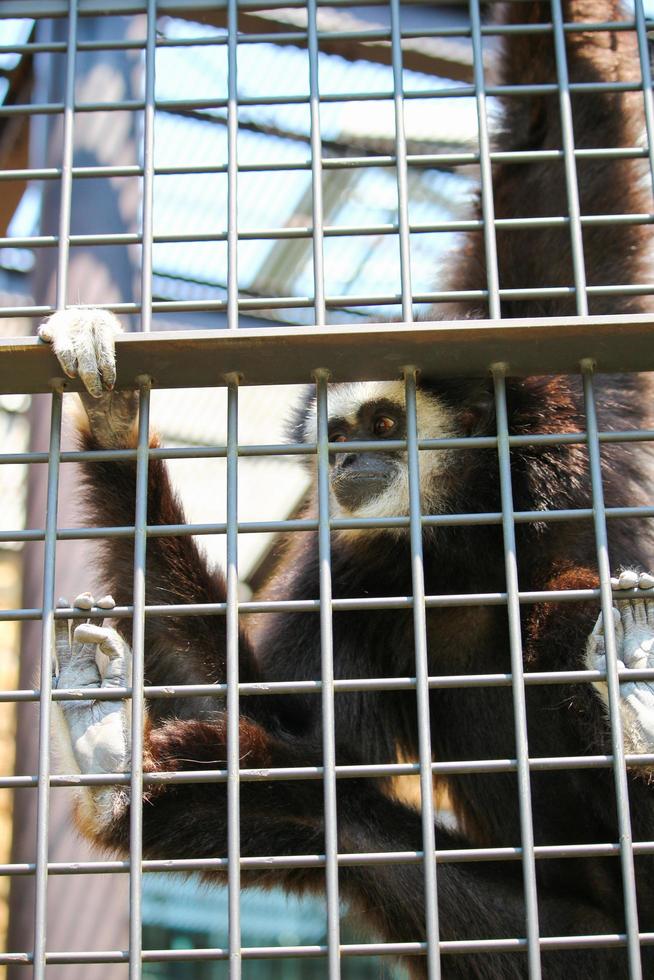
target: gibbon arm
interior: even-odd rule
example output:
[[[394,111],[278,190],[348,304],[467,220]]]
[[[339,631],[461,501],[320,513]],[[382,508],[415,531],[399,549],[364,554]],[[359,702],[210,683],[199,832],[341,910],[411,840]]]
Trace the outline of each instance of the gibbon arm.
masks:
[[[386,797],[371,780],[341,779],[338,784],[338,845],[340,854],[407,852],[406,864],[344,863],[339,870],[340,895],[371,925],[384,942],[425,941],[425,913],[420,814]],[[267,780],[241,781],[239,825],[242,857],[313,855],[325,853],[322,780]],[[438,885],[441,939],[447,940],[507,938],[524,936],[524,911],[519,864],[440,863]],[[143,855],[150,859],[214,858],[227,856],[227,821],[225,783],[148,785],[143,798]],[[128,708],[121,702],[59,702],[75,761],[83,773],[127,772],[130,762]],[[145,774],[225,769],[226,727],[224,714],[211,721],[172,719],[154,726],[146,722],[144,750]],[[120,685],[129,677],[129,648],[113,628],[81,624],[69,635],[69,623],[57,621],[59,680],[63,686],[90,687]],[[113,853],[130,854],[129,795],[122,787],[87,787],[80,791],[76,823],[92,841]],[[321,764],[320,743],[271,736],[265,729],[243,718],[239,730],[241,765],[253,770]],[[611,933],[611,923],[600,912],[565,895],[540,889],[542,936]],[[593,975],[603,979],[619,975],[622,951],[605,949],[544,953],[544,976]],[[525,971],[525,952],[502,954],[444,956],[443,976],[466,980],[470,977],[523,978]],[[302,893],[323,889],[323,868],[277,868],[265,862],[262,868],[242,871],[244,886],[279,887]],[[446,850],[466,845],[462,839],[439,827],[436,846]],[[425,959],[407,956],[406,963],[413,977],[426,977]],[[224,875],[212,870],[205,877],[220,883]],[[106,655],[97,667],[96,650]]]
[[[500,288],[506,289],[574,286],[569,226],[515,230],[496,229]],[[496,218],[567,218],[569,209],[563,159],[493,164],[493,203]],[[591,286],[651,282],[652,228],[641,224],[614,223],[609,226],[587,226],[582,230],[586,283]],[[575,149],[638,147],[642,144],[644,113],[642,92],[572,92],[571,99]],[[575,158],[581,215],[649,213],[652,189],[647,170],[639,159]],[[566,65],[570,83],[605,83],[640,82],[640,70],[636,37],[633,31],[596,32],[566,32]],[[505,151],[562,151],[563,145],[559,92],[542,95],[506,95],[501,98],[504,115],[494,149]],[[553,36],[550,32],[512,35],[502,38],[503,54],[499,61],[499,84],[516,85],[559,83]],[[453,289],[477,289],[486,287],[486,262],[482,233],[469,233],[449,285]],[[620,0],[562,0],[562,16],[565,23],[622,22],[629,15]],[[570,314],[578,312],[573,295],[539,299],[503,299],[501,315],[510,317]],[[504,3],[500,20],[510,24],[552,23],[553,8],[550,2]],[[606,314],[643,311],[642,296],[590,296],[590,312]],[[488,311],[477,306],[444,304],[438,313],[447,318],[470,315],[487,316]]]
[[[40,328],[40,338],[50,342],[63,368],[70,377],[80,375],[87,389],[81,396],[85,414],[79,421],[81,447],[86,450],[133,448],[137,447],[138,396],[132,391],[114,391],[115,373],[114,337],[122,330],[116,318],[106,311],[71,309],[51,316]],[[150,685],[211,683],[225,680],[225,617],[221,615],[147,617],[145,635],[145,682]],[[149,537],[146,550],[145,600],[148,605],[225,603],[226,587],[222,573],[210,568],[191,536]],[[136,498],[136,461],[94,461],[84,464],[84,499],[94,527],[134,525]],[[101,546],[102,592],[110,592],[119,607],[133,604],[134,538],[130,537],[108,537]],[[171,484],[165,462],[151,457],[148,466],[148,494],[147,517],[149,525],[185,525],[186,517]],[[152,702],[152,715],[198,716],[220,707],[219,699],[178,698]],[[257,681],[258,673],[248,637],[241,628],[239,643],[241,681]],[[131,643],[131,619],[120,620],[120,633]],[[157,435],[151,435],[150,446],[158,446]]]

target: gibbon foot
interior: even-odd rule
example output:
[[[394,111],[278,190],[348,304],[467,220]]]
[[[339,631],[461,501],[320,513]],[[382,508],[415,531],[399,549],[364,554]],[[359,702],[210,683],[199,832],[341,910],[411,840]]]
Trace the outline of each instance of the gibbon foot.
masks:
[[[99,444],[106,447],[121,448],[133,442],[133,431],[138,412],[138,402],[134,391],[115,391],[116,374],[115,359],[115,337],[123,331],[114,315],[105,310],[73,308],[53,314],[39,326],[39,337],[51,345],[64,373],[71,378],[79,377],[85,386],[81,399],[88,417],[91,431]]]
[[[124,772],[130,768],[130,726],[129,711],[124,701],[86,700],[66,700],[55,702],[59,723],[56,737],[60,749],[82,774]],[[55,647],[56,661],[53,665],[53,687],[74,689],[127,687],[131,685],[131,650],[115,629],[88,621],[74,627],[71,621],[60,619],[55,622]],[[88,591],[76,597],[73,606],[80,609],[90,609],[96,604]],[[97,602],[98,607],[109,610],[114,608],[113,598],[107,596]],[[57,605],[67,607],[69,603],[62,598]]]
[[[615,590],[634,588],[651,593],[652,598],[618,600],[613,608],[618,660],[618,666],[622,669],[639,669],[654,668],[654,577],[648,573],[638,573],[630,571],[621,573],[618,579],[611,579]],[[620,708],[625,748],[628,753],[654,753],[654,679],[634,681],[622,680],[620,684]],[[601,613],[587,642],[586,653],[586,665],[589,669],[606,670],[603,619]],[[605,681],[593,684],[608,711],[608,689]]]
[[[123,329],[113,314],[101,309],[84,309],[72,308],[54,314],[40,325],[38,335],[44,341],[50,343],[66,375],[71,378],[80,377],[90,394],[97,398],[101,397],[104,391],[112,389],[116,379],[114,338]]]

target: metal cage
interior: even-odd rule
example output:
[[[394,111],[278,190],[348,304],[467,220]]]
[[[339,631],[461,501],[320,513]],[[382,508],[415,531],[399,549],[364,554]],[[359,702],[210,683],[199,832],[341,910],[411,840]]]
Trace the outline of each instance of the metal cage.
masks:
[[[130,300],[100,285],[90,301],[133,319],[139,328],[116,343],[119,379],[140,391],[139,448],[95,454],[96,458],[137,459],[139,479],[134,527],[62,526],[58,504],[60,471],[91,456],[61,444],[63,392],[79,390],[79,383],[61,378],[49,349],[32,337],[0,338],[0,393],[48,396],[47,444],[0,455],[0,462],[48,473],[44,513],[36,527],[2,529],[0,545],[43,543],[39,602],[0,611],[0,620],[40,625],[40,683],[0,691],[2,703],[38,705],[38,760],[32,768],[3,773],[0,784],[35,815],[32,856],[1,865],[1,875],[33,880],[33,945],[0,953],[0,964],[41,977],[53,966],[129,965],[129,977],[140,977],[144,962],[227,961],[232,979],[250,959],[322,957],[325,977],[346,976],[351,956],[411,954],[425,959],[429,977],[440,976],[439,960],[467,951],[527,950],[530,977],[540,977],[539,952],[557,947],[626,945],[629,977],[641,977],[640,946],[654,941],[654,934],[639,932],[633,855],[654,853],[654,842],[632,839],[626,766],[652,766],[654,755],[625,755],[617,713],[620,676],[610,629],[608,639],[613,724],[611,754],[546,759],[529,755],[524,686],[602,681],[599,671],[531,672],[523,668],[520,607],[526,604],[598,599],[606,622],[611,622],[612,592],[606,527],[612,518],[653,518],[654,507],[605,508],[599,457],[605,444],[652,441],[654,431],[600,431],[595,413],[594,373],[654,370],[651,315],[589,316],[587,299],[621,289],[585,283],[582,229],[593,222],[629,220],[629,216],[584,216],[575,193],[575,162],[584,152],[654,160],[653,145],[591,151],[575,150],[568,103],[571,84],[559,74],[564,144],[559,152],[569,183],[569,214],[559,219],[568,227],[575,276],[565,293],[575,298],[576,316],[501,320],[502,289],[492,260],[480,296],[492,312],[489,322],[414,320],[414,305],[457,299],[438,290],[415,292],[410,269],[413,234],[462,230],[458,218],[417,228],[410,218],[409,174],[414,167],[478,167],[484,220],[477,224],[492,258],[495,232],[491,166],[499,161],[489,141],[486,102],[500,91],[486,80],[481,41],[503,32],[481,21],[479,0],[473,0],[449,22],[441,7],[435,25],[406,27],[402,16],[417,5],[389,0],[386,27],[337,20],[350,4],[329,0],[334,26],[319,26],[325,9],[314,0],[265,4],[246,0],[4,0],[0,17],[36,21],[27,38],[1,47],[24,67],[47,55],[58,58],[62,98],[52,99],[36,86],[29,104],[18,86],[0,108],[5,135],[11,124],[55,120],[60,127],[60,164],[35,153],[18,167],[6,155],[0,185],[57,187],[62,201],[55,228],[31,235],[6,232],[0,247],[51,256],[49,286],[22,302],[8,284],[0,315],[8,321],[38,319],[73,302],[69,277],[71,254],[94,248],[137,249],[139,282]],[[54,619],[83,613],[56,607],[56,555],[59,542],[102,539],[115,535],[135,537],[134,604],[116,609],[116,617],[134,617],[134,686],[111,695],[131,699],[135,765],[131,773],[112,778],[51,773],[50,710],[52,700],[80,697],[80,692],[51,689],[50,662]],[[326,853],[294,857],[295,866],[325,868],[326,939],[323,944],[242,947],[240,925],[241,870],[289,865],[281,855],[240,858],[239,782],[274,779],[316,779],[324,782]],[[123,782],[138,799],[146,782],[198,779],[227,783],[231,831],[226,858],[142,862],[140,808],[132,810],[131,859],[51,860],[49,802],[53,788]],[[323,657],[320,680],[264,684],[266,693],[308,692],[320,700],[324,727],[324,766],[262,772],[239,766],[238,703],[264,688],[238,682],[238,617],[292,608],[319,618]],[[145,617],[197,613],[196,606],[146,607],[143,581],[147,543],[153,535],[226,535],[228,601],[199,611],[227,619],[228,664],[225,684],[142,688]],[[329,383],[402,378],[406,393],[410,514],[394,518],[332,519],[329,512],[328,457],[344,448],[327,440]],[[400,289],[386,294],[328,295],[325,271],[325,241],[346,233],[325,223],[323,176],[373,165],[390,170],[397,182],[396,217],[386,226],[358,224],[347,233],[396,236]],[[201,233],[156,234],[154,186],[157,177],[219,173],[226,181],[226,227],[203,237],[226,244],[225,294],[157,295],[152,255],[156,243],[203,241]],[[452,96],[472,98],[477,118],[477,148],[442,152],[407,148],[403,110],[415,93],[403,90],[403,55],[416,37],[467,40],[471,57]],[[525,898],[525,931],[509,940],[438,941],[437,871],[441,862],[501,860],[521,863]],[[143,950],[141,934],[141,892],[144,873],[225,869],[229,892],[229,944],[224,948]],[[626,932],[609,936],[539,937],[536,862],[587,854],[621,861]],[[423,863],[428,927],[424,941],[342,943],[338,868],[354,864]],[[227,767],[199,773],[144,774],[140,763],[144,700],[181,694],[226,696],[229,726]],[[423,849],[415,852],[338,854],[336,831],[336,784],[341,778],[419,775],[422,801]],[[522,837],[512,848],[436,849],[432,780],[440,775],[494,771],[518,773]],[[614,769],[620,840],[554,847],[533,844],[529,773],[577,767]],[[442,762],[432,760],[429,724],[430,689],[511,686],[515,713],[516,758]],[[334,697],[355,690],[416,691],[420,747],[419,760],[355,767],[335,764]],[[120,876],[129,878],[129,943],[126,949],[55,949],[48,939],[47,891],[53,877]],[[422,531],[425,526],[470,525],[481,522],[502,526],[507,589],[496,594],[426,595],[422,571]],[[414,592],[392,598],[331,598],[330,532],[369,525],[409,528]],[[429,676],[425,615],[431,607],[505,605],[510,623],[511,669],[507,673]],[[412,608],[415,630],[415,676],[334,679],[331,612],[358,609]],[[319,531],[321,576],[319,599],[269,602],[239,599],[237,561],[240,534],[309,530]],[[514,526],[522,522],[593,521],[601,588],[532,594],[519,588]],[[147,526],[145,490],[149,457],[169,459],[216,458],[227,460],[226,520],[169,527]],[[512,496],[510,450],[519,445],[577,443],[588,447],[593,505],[582,511],[516,511]],[[419,453],[462,446],[496,450],[501,484],[501,513],[420,514]],[[238,521],[237,478],[240,459],[307,454],[317,457],[320,503],[316,519]],[[493,377],[498,436],[420,441],[416,424],[416,373],[448,377]],[[315,384],[318,408],[318,438],[313,445],[240,444],[238,434],[239,391],[245,385]],[[556,436],[510,434],[507,420],[505,377],[535,374],[578,374],[584,379],[585,430]],[[150,389],[228,387],[227,440],[221,445],[148,448]],[[239,222],[238,182],[243,172],[270,173],[309,173],[310,220],[306,226],[243,230]],[[249,239],[309,243],[313,278],[312,295],[261,295],[239,289],[239,245]],[[387,154],[323,153],[320,112],[331,102],[390,100],[394,122],[393,146]],[[261,106],[304,106],[310,120],[301,160],[239,161],[238,143],[243,111]],[[222,113],[227,159],[187,166],[155,163],[155,117],[166,112]],[[213,98],[160,99],[154,85],[158,50],[202,46],[226,59],[227,93]],[[304,95],[241,95],[237,70],[241,49],[256,44],[290,45],[305,61],[308,87]],[[135,180],[140,188],[137,227],[104,233],[99,226],[79,234],[71,228],[72,199],[83,182]],[[108,51],[140,59],[144,92],[86,101],[75,93],[79,55]],[[81,117],[96,112],[138,116],[135,161],[75,159],[75,130]],[[352,51],[347,57],[385,63],[393,85],[385,91],[323,92],[319,77],[320,51]],[[651,138],[652,102],[643,0],[635,0],[633,17],[618,28],[636,32],[641,53],[644,122]],[[216,28],[204,36],[157,34],[157,16],[195,18]],[[79,37],[80,24],[123,18],[137,28],[113,37]],[[552,0],[551,33],[564,51],[566,30],[558,0]],[[308,322],[282,322],[280,311],[304,310]],[[400,322],[379,323],[381,307],[397,308]],[[553,290],[534,285],[529,298],[551,297]],[[443,98],[435,81],[420,97]],[[636,679],[652,680],[652,670],[643,669]],[[630,216],[633,221],[652,222],[648,214]],[[277,322],[254,321],[263,312]],[[5,73],[12,85],[18,68]]]

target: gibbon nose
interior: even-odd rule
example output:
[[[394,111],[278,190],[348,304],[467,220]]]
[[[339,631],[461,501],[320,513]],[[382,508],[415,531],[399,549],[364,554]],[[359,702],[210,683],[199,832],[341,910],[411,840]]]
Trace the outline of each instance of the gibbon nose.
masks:
[[[395,467],[391,459],[384,453],[346,453],[332,470],[332,489],[340,504],[350,510],[355,510],[376,496],[380,495],[387,489],[395,474]]]

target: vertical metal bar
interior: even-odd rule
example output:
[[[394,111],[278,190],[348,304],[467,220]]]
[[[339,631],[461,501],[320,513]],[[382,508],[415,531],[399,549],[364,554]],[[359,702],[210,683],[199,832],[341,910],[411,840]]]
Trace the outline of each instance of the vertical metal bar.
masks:
[[[148,378],[137,378],[140,387],[136,479],[134,550],[132,697],[131,709],[130,850],[129,899],[130,903],[129,942],[129,980],[140,980],[142,968],[142,901],[142,828],[144,701],[143,693],[144,669],[145,597],[147,503],[149,435],[150,382]]]
[[[517,559],[514,520],[510,452],[505,379],[505,365],[493,365],[497,425],[498,455],[501,495],[503,536],[512,681],[512,693],[516,744],[517,776],[522,852],[522,869],[525,901],[529,980],[538,980],[541,976],[538,911],[527,731],[527,717],[523,673],[523,664]]]
[[[226,577],[227,595],[226,626],[227,746],[228,844],[229,980],[238,980],[241,976],[240,870],[240,789],[239,778],[240,756],[239,733],[239,698],[238,559],[238,377],[228,376],[227,465],[227,523],[226,538],[227,560]]]
[[[227,502],[227,567],[226,584],[227,588],[226,639],[228,810],[228,920],[229,980],[241,980],[240,861],[240,794],[239,773],[240,763],[238,682],[239,678],[238,611],[238,537],[237,533],[238,513],[238,377],[228,377]],[[228,260],[227,323],[230,330],[239,329],[238,287],[238,63],[237,52],[238,0],[227,0],[228,105],[227,110],[227,142],[228,146],[227,177],[228,213],[227,244]]]
[[[74,155],[75,72],[76,68],[77,34],[77,0],[69,0],[68,29],[66,55],[66,73],[64,99],[63,124],[62,170],[60,188],[60,209],[58,229],[59,238],[57,259],[56,304],[58,310],[64,309],[67,302],[67,294],[69,255],[69,245],[72,191],[72,171]]]
[[[51,683],[54,645],[55,569],[62,405],[62,390],[54,390],[52,395],[48,471],[44,561],[42,633],[40,667],[40,692],[36,848],[35,887],[34,980],[44,980],[46,966],[48,853],[49,807],[50,745]]]
[[[42,632],[40,664],[39,728],[35,889],[34,980],[44,980],[46,968],[48,863],[51,702],[52,663],[54,648],[54,624],[57,521],[63,389],[58,387],[52,394],[51,410],[44,553]],[[72,192],[72,173],[74,150],[75,76],[77,45],[77,0],[69,0],[63,121],[62,171],[60,189],[59,237],[56,286],[56,304],[58,311],[65,308],[67,299],[70,223]]]
[[[326,319],[324,275],[324,256],[323,227],[324,221],[322,191],[322,146],[321,137],[317,24],[316,0],[307,0],[310,102],[312,196],[312,223],[313,231],[312,238],[314,281],[314,305],[316,325],[324,327]]]
[[[145,332],[151,331],[152,317],[152,248],[153,224],[154,149],[155,105],[156,27],[156,0],[147,0],[146,25],[144,131],[143,160],[142,244],[141,271],[141,296],[142,304],[141,329]]]
[[[571,246],[575,292],[576,311],[578,315],[584,316],[588,315],[588,303],[581,223],[580,218],[580,207],[575,156],[574,133],[567,64],[561,0],[551,0],[552,22],[559,97],[564,167],[570,226]]]
[[[407,429],[407,460],[409,483],[409,508],[416,680],[422,828],[424,860],[427,957],[428,978],[438,980],[441,975],[435,847],[435,820],[434,816],[429,691],[429,681],[422,534],[417,416],[416,371],[412,366],[404,369]]]
[[[139,424],[136,469],[135,533],[134,546],[132,700],[131,704],[130,855],[129,895],[130,911],[129,934],[129,980],[140,980],[142,969],[142,868],[143,818],[142,799],[143,795],[144,679],[145,601],[146,547],[150,390],[150,378],[139,378]],[[156,0],[147,0],[146,21],[145,78],[141,278],[141,330],[149,333],[152,323],[152,261],[156,42]]]
[[[651,67],[647,34],[646,21],[643,4],[643,0],[635,0],[634,5],[635,17],[643,93],[645,122],[646,126],[648,158],[653,193],[654,191],[654,99],[652,91],[652,82]]]
[[[501,307],[499,293],[499,279],[492,178],[492,170],[490,158],[490,143],[487,117],[479,0],[469,0],[469,8],[473,54],[473,70],[477,115],[480,164],[480,178],[481,200],[489,311],[489,316],[494,319],[501,318]]]
[[[228,266],[227,316],[228,328],[233,330],[238,329],[239,312],[238,305],[238,199],[238,110],[237,53],[238,8],[237,0],[227,0],[228,103],[227,110],[227,136],[228,150],[227,173],[228,217],[227,240]]]
[[[328,370],[315,371],[317,398],[317,461],[318,471],[320,619],[322,692],[321,696],[323,745],[326,878],[328,967],[328,980],[337,980],[340,976],[340,922],[339,907],[337,809],[335,762],[334,676],[333,659],[331,557],[329,516],[329,469],[327,388]]]
[[[401,42],[400,0],[390,0],[391,36],[391,46],[393,77],[395,128],[396,173],[398,196],[398,214],[402,308],[402,320],[407,323],[413,323],[411,266],[410,249],[410,230],[408,207],[408,180],[406,152],[403,88],[403,64]]]
[[[610,567],[597,418],[593,384],[594,362],[585,359],[581,364],[583,379],[586,426],[591,482],[594,526],[600,582],[601,607],[603,619],[611,738],[618,824],[629,973],[630,980],[639,980],[642,976],[632,834],[627,775],[625,763],[620,707],[620,689],[617,671],[617,653],[613,614],[613,596],[610,581]]]

